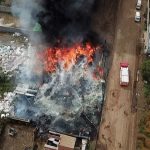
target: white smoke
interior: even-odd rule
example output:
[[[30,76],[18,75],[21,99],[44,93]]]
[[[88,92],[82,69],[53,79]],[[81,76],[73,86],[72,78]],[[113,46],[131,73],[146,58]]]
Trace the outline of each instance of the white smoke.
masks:
[[[93,80],[92,71],[90,68],[85,70],[83,66],[85,66],[86,62],[87,61],[82,61],[82,64],[80,61],[80,64],[73,67],[69,70],[67,71],[63,69],[51,75],[51,79],[52,78],[50,82],[43,85],[40,89],[38,95],[36,99],[36,105],[40,106],[40,107],[43,112],[44,113],[48,115],[61,116],[64,118],[67,116],[66,120],[70,119],[74,119],[72,115],[76,116],[76,114],[81,113],[81,111],[85,110],[86,112],[86,107],[90,107],[94,109],[102,100],[102,86],[99,80]],[[82,84],[81,85],[82,80],[86,82]],[[46,95],[45,93],[48,91],[49,91]]]
[[[32,27],[31,25],[36,22],[32,16],[33,11],[40,10],[42,9],[38,4],[36,1],[37,0],[13,0],[12,3],[11,12],[12,10],[13,15],[19,18],[19,21],[21,25],[21,27],[29,30],[33,28]]]

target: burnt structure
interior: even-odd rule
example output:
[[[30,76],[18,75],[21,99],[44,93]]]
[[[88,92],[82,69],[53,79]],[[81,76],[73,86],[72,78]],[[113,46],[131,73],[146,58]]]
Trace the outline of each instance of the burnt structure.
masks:
[[[42,74],[43,84],[42,86],[36,86],[35,82],[40,78],[33,73],[30,77],[26,79],[26,72],[21,70],[22,77],[25,77],[25,79],[23,79],[23,83],[28,83],[31,89],[38,90],[37,96],[33,97],[21,94],[15,97],[14,104],[14,116],[18,116],[17,117],[31,120],[31,123],[39,128],[41,135],[49,130],[83,136],[95,136],[97,131],[96,130],[99,124],[102,107],[104,90],[104,84],[99,80],[94,80],[91,73],[98,64],[101,59],[100,67],[105,68],[106,62],[105,64],[108,53],[107,49],[104,45],[102,53],[95,53],[95,59],[93,63],[89,65],[86,74],[83,68],[85,59],[81,55],[81,59],[73,66],[71,70],[67,72],[58,68],[58,70],[54,73],[46,73]],[[73,45],[77,43],[82,43],[89,41],[94,45],[105,43],[98,39],[100,38],[92,31],[91,24],[91,15],[95,10],[95,0],[42,0],[44,1],[37,0],[36,4],[32,1],[26,2],[26,4],[22,1],[13,5],[13,12],[15,15],[19,8],[21,9],[20,18],[24,27],[26,27],[29,31],[33,28],[36,23],[40,24],[42,31],[43,32],[33,33],[40,37],[40,43],[50,47],[63,47]],[[38,43],[39,39],[37,41],[36,36],[30,35],[31,39]],[[106,69],[104,72],[106,73]]]
[[[64,73],[66,78],[61,79],[61,75],[58,73],[47,75],[43,75],[43,77],[46,76],[42,87],[38,89],[37,96],[33,97],[27,95],[20,94],[15,97],[14,104],[14,116],[19,118],[23,118],[26,120],[30,120],[33,126],[40,128],[41,135],[45,133],[49,130],[71,134],[79,136],[86,136],[91,137],[95,136],[97,132],[97,128],[99,124],[102,107],[104,90],[104,85],[98,80],[96,81],[92,79],[91,82],[89,78],[82,76],[82,69],[78,68],[74,74],[75,75]],[[74,79],[76,81],[71,81]]]

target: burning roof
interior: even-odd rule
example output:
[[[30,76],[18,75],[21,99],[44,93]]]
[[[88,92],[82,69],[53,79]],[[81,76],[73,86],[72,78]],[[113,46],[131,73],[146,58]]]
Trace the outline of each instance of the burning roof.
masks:
[[[93,47],[88,43],[83,46],[77,44],[77,45],[70,47],[65,48],[67,47],[58,48],[56,47],[52,48],[48,48],[44,51],[43,58],[45,69],[45,71],[50,72],[56,71],[58,64],[62,65],[63,69],[67,69],[72,67],[79,59],[80,58],[81,60],[81,57],[85,57],[87,64],[92,63],[93,61],[93,57],[95,52],[95,48]]]

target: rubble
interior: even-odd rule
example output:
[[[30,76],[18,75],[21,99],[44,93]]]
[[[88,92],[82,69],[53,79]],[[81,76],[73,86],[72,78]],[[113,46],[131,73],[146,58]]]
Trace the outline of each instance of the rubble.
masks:
[[[11,92],[6,93],[4,94],[5,96],[3,100],[0,100],[0,113],[2,113],[1,116],[1,118],[9,116],[9,113],[12,112],[13,107],[12,107],[11,103],[12,104],[15,94]]]
[[[19,69],[19,65],[23,64],[26,60],[27,62],[28,57],[28,53],[24,47],[20,46],[20,47],[5,45],[0,45],[0,60],[1,66],[2,68],[5,73],[12,72],[15,70]]]

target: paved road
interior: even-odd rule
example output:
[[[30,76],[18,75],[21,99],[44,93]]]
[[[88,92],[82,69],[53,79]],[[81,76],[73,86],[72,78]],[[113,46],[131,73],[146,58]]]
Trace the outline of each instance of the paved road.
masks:
[[[136,150],[135,145],[136,138],[135,135],[136,117],[136,113],[131,113],[132,95],[134,79],[136,68],[136,49],[137,41],[139,37],[140,24],[134,22],[135,9],[135,5],[136,1],[134,0],[120,0],[117,21],[116,34],[114,44],[114,48],[112,66],[109,73],[107,90],[102,122],[100,129],[97,150]],[[130,84],[127,88],[120,87],[119,82],[119,68],[120,62],[124,62],[122,61],[128,62],[130,71]]]

